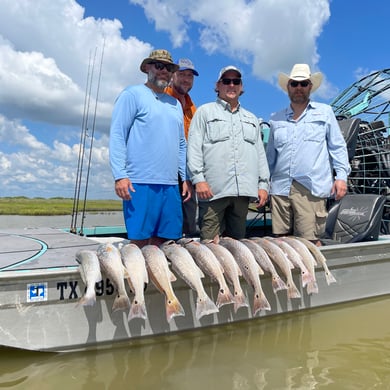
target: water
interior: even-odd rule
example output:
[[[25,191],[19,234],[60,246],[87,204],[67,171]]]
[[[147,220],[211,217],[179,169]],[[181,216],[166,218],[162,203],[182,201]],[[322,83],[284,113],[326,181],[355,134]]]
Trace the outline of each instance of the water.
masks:
[[[0,350],[0,388],[39,390],[59,388],[76,390],[109,389],[213,390],[286,389],[390,389],[390,296],[297,313],[259,319],[239,324],[163,337],[141,343],[135,343],[106,350],[64,354],[30,353],[20,351]]]
[[[51,216],[37,216],[15,215],[0,215],[0,228],[4,229],[7,228],[29,228],[42,227],[65,228],[70,228],[72,221],[71,215]],[[102,212],[98,213],[86,213],[84,221],[84,227],[107,226],[116,226],[124,224],[122,212]],[[77,216],[77,226],[79,227],[82,222],[81,216]]]

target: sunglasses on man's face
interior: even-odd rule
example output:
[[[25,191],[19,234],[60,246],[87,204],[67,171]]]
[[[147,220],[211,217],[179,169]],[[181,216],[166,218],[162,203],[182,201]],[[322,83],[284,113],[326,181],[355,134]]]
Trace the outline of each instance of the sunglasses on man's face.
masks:
[[[230,85],[232,83],[235,85],[240,85],[241,83],[241,79],[239,78],[229,79],[231,78],[223,78],[219,81],[221,81],[223,85]]]
[[[159,62],[154,62],[150,63],[153,64],[157,70],[164,70],[162,69],[166,68],[168,72],[173,72],[175,68],[175,65],[167,63]]]
[[[307,87],[310,83],[311,85],[310,81],[306,80],[302,81],[298,81],[292,80],[294,81],[290,81],[289,85],[294,88],[298,87],[299,84],[302,87]]]

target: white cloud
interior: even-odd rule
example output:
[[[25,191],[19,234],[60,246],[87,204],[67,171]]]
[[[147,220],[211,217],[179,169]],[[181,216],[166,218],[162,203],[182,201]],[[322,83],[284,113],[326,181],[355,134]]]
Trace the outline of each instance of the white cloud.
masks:
[[[133,3],[143,6],[149,19],[155,22],[156,28],[169,32],[174,43],[180,45],[189,40],[187,27],[190,21],[197,23],[200,31],[200,44],[208,53],[221,53],[253,65],[253,73],[262,80],[271,80],[279,70],[288,71],[291,64],[298,62],[305,62],[311,64],[315,72],[319,59],[316,43],[324,25],[330,17],[329,0],[299,0],[299,8],[294,0],[256,0],[252,1],[242,0],[173,0],[169,2],[169,7],[162,5],[168,2],[156,0],[129,0]]]
[[[99,132],[108,132],[113,101],[122,88],[128,84],[144,82],[144,77],[139,71],[139,64],[149,53],[152,48],[150,44],[141,41],[134,37],[122,38],[121,34],[122,24],[117,20],[84,18],[84,9],[73,0],[41,0],[37,1],[15,0],[1,0],[0,5],[0,139],[2,146],[0,157],[0,180],[2,184],[0,195],[52,196],[56,194],[73,197],[79,147],[77,132],[70,137],[61,133],[66,125],[80,127],[87,87],[90,100],[88,127],[92,130],[92,117],[97,103],[95,137],[102,138]],[[95,176],[91,176],[90,188],[96,197],[114,197],[112,179],[108,163],[107,140],[105,136],[106,145],[94,147],[93,155]],[[99,86],[99,97],[96,103],[100,63],[103,58],[102,81]],[[55,137],[68,138],[68,145],[58,139],[48,140]],[[34,124],[35,131],[23,124],[27,121]],[[31,190],[26,193],[27,184]],[[49,130],[50,125],[57,126]]]
[[[139,63],[150,53],[154,45],[134,36],[122,37],[123,26],[119,20],[99,19],[84,16],[84,9],[74,0],[0,0],[0,140],[2,147],[0,151],[0,195],[55,196],[72,196],[79,152],[79,135],[89,75],[90,87],[90,122],[95,108],[100,64],[103,58],[102,73],[96,113],[96,127],[89,190],[96,197],[114,197],[112,179],[108,161],[108,132],[113,102],[118,94],[126,85],[142,83],[146,78],[139,70]],[[292,0],[128,0],[133,4],[141,6],[157,31],[167,32],[174,48],[188,48],[199,44],[205,53],[223,55],[250,65],[255,77],[274,83],[278,70],[287,71],[293,62],[309,62],[314,71],[318,70],[319,55],[317,51],[316,41],[329,17],[329,0],[300,0],[299,7]],[[331,85],[325,83],[324,93],[331,90]],[[91,131],[91,122],[87,125]]]
[[[7,120],[4,116],[0,115],[0,140],[3,144],[7,143],[13,146],[17,145],[24,148],[33,150],[37,150],[42,153],[46,153],[48,149],[45,144],[39,141],[30,133],[28,128],[21,124],[19,120],[11,121]]]
[[[41,0],[32,2],[23,0],[1,0],[0,7],[0,102],[3,107],[3,114],[11,118],[29,118],[35,120],[44,120],[50,123],[78,125],[84,108],[85,88],[89,72],[92,79],[92,99],[96,97],[99,70],[103,47],[104,83],[100,84],[98,112],[99,123],[104,124],[106,129],[110,118],[112,102],[123,87],[129,83],[141,83],[144,78],[137,68],[143,58],[149,54],[151,46],[132,37],[124,40],[121,36],[122,24],[117,20],[84,18],[82,7],[72,0]],[[94,64],[93,75],[91,68]]]
[[[0,189],[0,196],[17,196],[22,194],[32,197],[38,196],[47,197],[56,196],[73,197],[79,156],[79,143],[71,144],[66,144],[56,140],[50,145],[41,142],[33,135],[18,121],[10,121],[0,115],[0,142],[4,150],[8,149],[8,153],[0,151],[0,181],[2,185]],[[108,136],[96,136],[91,159],[92,172],[89,178],[89,191],[97,198],[114,198],[112,178],[108,163]],[[82,165],[85,174],[88,168],[90,139],[87,139],[86,144],[85,156]],[[82,188],[85,188],[86,175],[83,175]],[[30,188],[27,192],[24,188]]]

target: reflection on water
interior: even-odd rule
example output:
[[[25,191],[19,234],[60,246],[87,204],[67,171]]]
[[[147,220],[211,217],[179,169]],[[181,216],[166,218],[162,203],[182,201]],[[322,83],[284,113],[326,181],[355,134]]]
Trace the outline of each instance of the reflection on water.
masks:
[[[163,337],[105,350],[64,354],[30,353],[19,351],[0,350],[0,388],[27,389],[106,389],[165,389],[169,390],[218,389],[248,390],[253,389],[368,389],[390,389],[390,297],[385,297],[348,304],[267,318],[263,318],[239,324]]]
[[[11,228],[34,228],[41,227],[64,228],[70,228],[72,221],[71,215],[49,216],[37,216],[15,215],[0,215],[0,229]],[[122,212],[102,212],[98,213],[86,213],[83,222],[81,215],[77,217],[76,221],[79,228],[82,222],[84,227],[107,226],[118,226],[124,224]]]

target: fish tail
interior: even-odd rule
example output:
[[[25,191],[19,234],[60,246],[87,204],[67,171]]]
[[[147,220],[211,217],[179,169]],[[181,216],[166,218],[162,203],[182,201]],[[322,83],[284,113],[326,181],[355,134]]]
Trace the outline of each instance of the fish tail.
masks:
[[[287,284],[288,289],[287,290],[287,294],[288,298],[301,298],[301,295],[298,289],[293,281],[289,282]]]
[[[286,284],[281,278],[279,275],[276,275],[272,277],[272,285],[274,293],[281,290],[285,290],[287,289],[287,285]]]
[[[90,292],[87,290],[83,297],[79,300],[78,305],[87,306],[93,306],[96,302],[96,294],[94,290],[90,290],[92,291]]]
[[[261,310],[271,310],[271,307],[266,297],[262,291],[261,293],[255,292],[254,296],[253,315],[254,316]]]
[[[198,320],[205,315],[212,314],[218,312],[219,310],[212,300],[206,295],[205,294],[202,298],[198,296],[197,300],[196,309],[196,317]]]
[[[307,292],[308,294],[317,293],[319,292],[318,286],[316,280],[312,280],[314,281],[308,283],[306,289],[307,287]]]
[[[181,304],[177,298],[178,297],[168,298],[167,296],[166,301],[166,311],[167,321],[170,322],[173,317],[180,316],[184,316],[185,314],[184,310]]]
[[[303,271],[302,273],[301,271],[302,283],[303,288],[311,283],[315,282],[315,278],[311,273],[307,271]]]
[[[143,301],[138,300],[134,299],[131,305],[130,310],[128,316],[128,321],[129,321],[135,318],[140,318],[146,320],[147,318],[147,312],[145,302]]]
[[[235,291],[234,296],[234,310],[235,314],[237,312],[239,308],[244,307],[248,307],[249,305],[247,301],[247,299],[242,290],[240,291]]]
[[[325,271],[325,275],[326,281],[328,285],[332,283],[336,283],[337,282],[335,278],[328,268],[326,266]]]
[[[219,289],[216,305],[219,309],[221,306],[229,304],[234,303],[234,298],[230,291],[228,287],[223,288],[222,287]]]
[[[112,310],[114,312],[120,310],[124,310],[128,309],[131,306],[130,301],[127,295],[118,295],[115,299],[113,303]]]

